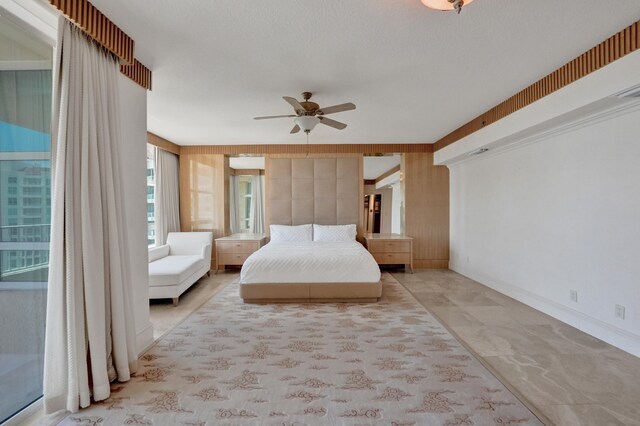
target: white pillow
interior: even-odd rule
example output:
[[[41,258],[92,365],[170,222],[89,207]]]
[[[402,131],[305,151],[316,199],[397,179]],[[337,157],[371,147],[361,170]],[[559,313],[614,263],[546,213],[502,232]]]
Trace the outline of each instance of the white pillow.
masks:
[[[329,226],[313,224],[313,241],[319,241],[330,242],[355,241],[357,232],[355,224]]]
[[[294,226],[278,225],[270,225],[270,242],[290,242],[313,241],[312,235],[313,229],[311,224],[307,224],[305,225]]]

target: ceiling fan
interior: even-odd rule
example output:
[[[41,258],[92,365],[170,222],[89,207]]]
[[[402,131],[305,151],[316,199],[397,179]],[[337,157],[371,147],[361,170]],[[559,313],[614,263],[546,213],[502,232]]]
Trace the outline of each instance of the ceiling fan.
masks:
[[[325,117],[327,115],[357,109],[354,103],[346,103],[322,108],[316,103],[309,100],[312,96],[312,92],[303,92],[302,94],[304,101],[299,101],[291,97],[284,96],[283,99],[291,105],[294,109],[295,115],[283,115],[256,117],[253,119],[260,120],[278,118],[294,118],[295,125],[290,133],[292,134],[297,133],[302,130],[307,134],[319,123],[341,130],[347,127],[348,125]]]

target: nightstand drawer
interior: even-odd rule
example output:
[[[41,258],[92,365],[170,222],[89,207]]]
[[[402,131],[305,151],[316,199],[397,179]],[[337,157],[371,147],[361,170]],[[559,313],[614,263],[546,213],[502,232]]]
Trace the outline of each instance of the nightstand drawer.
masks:
[[[218,251],[221,255],[224,254],[250,254],[257,250],[259,246],[259,244],[255,242],[239,241],[216,241]]]
[[[369,241],[370,246],[369,251],[373,253],[409,253],[411,250],[411,241]]]
[[[243,265],[244,261],[249,257],[251,253],[220,253],[220,259],[218,264],[223,265]]]
[[[378,253],[374,252],[372,254],[374,258],[378,264],[411,264],[411,253]]]

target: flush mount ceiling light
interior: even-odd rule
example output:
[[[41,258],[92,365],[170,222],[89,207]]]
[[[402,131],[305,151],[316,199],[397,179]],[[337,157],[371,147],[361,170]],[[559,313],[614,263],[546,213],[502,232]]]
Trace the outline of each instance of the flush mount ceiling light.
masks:
[[[458,14],[461,12],[463,6],[470,3],[474,0],[421,0],[424,5],[430,8],[443,11],[456,10]]]

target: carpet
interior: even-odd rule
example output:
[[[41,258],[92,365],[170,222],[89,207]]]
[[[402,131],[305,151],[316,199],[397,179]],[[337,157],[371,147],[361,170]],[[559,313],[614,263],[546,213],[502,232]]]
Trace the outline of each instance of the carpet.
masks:
[[[383,273],[383,298],[376,304],[294,304],[244,305],[239,297],[237,283],[230,284],[142,356],[140,371],[129,383],[113,383],[111,398],[64,418],[61,425],[112,425],[321,425],[541,425],[540,421],[485,368],[388,273]]]

